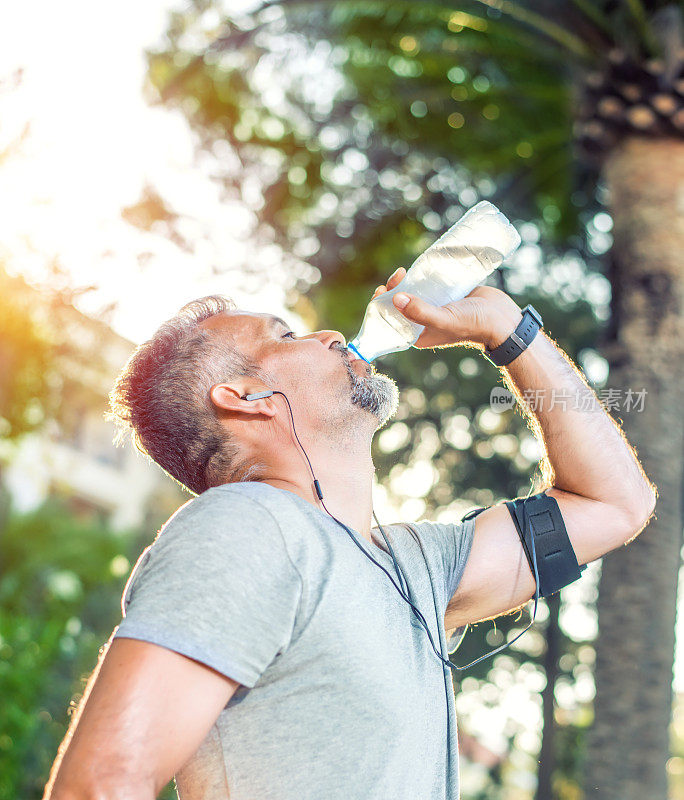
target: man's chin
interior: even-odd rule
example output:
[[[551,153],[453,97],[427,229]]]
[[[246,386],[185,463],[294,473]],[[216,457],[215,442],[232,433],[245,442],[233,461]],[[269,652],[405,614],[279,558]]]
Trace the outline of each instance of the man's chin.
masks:
[[[354,370],[351,398],[352,404],[372,415],[377,421],[376,429],[382,427],[397,411],[399,399],[399,393],[398,388],[394,380],[388,376],[375,371],[369,375],[359,375],[356,369],[352,365],[349,370]]]

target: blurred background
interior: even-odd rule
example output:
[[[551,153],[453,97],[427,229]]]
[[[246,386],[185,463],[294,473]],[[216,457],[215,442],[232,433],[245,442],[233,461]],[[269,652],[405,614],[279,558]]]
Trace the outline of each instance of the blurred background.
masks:
[[[682,557],[684,145],[684,22],[681,4],[646,0],[454,0],[442,2],[295,2],[128,0],[106,6],[74,0],[53,4],[28,0],[0,10],[0,800],[40,798],[56,751],[101,649],[120,620],[120,597],[131,567],[167,517],[191,496],[129,446],[115,448],[113,427],[102,418],[113,381],[133,349],[185,302],[208,293],[230,294],[242,308],[282,315],[298,333],[332,327],[353,338],[372,292],[398,266],[407,266],[471,206],[486,197],[516,225],[524,243],[492,279],[522,305],[532,301],[544,317],[546,329],[582,369],[607,409],[619,420],[660,492],[656,518],[637,541],[588,566],[581,580],[539,603],[535,624],[512,648],[454,677],[459,726],[462,800],[684,799],[684,635],[676,604]],[[542,448],[519,411],[490,409],[489,392],[499,381],[498,371],[472,350],[454,349],[397,353],[377,361],[402,390],[398,414],[374,439],[376,510],[380,519],[458,521],[468,509],[522,494],[539,485]],[[464,664],[516,635],[529,621],[527,611],[471,627],[454,660]]]

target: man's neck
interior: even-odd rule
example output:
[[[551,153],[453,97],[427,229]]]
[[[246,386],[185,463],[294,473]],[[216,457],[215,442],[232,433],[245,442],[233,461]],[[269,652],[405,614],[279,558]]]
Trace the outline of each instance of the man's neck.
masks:
[[[329,444],[322,448],[305,445],[316,478],[321,488],[325,505],[330,513],[369,541],[372,515],[372,483],[375,470],[371,457],[369,441],[351,446],[348,441],[344,447],[332,449]],[[277,466],[262,482],[293,492],[325,513],[325,509],[316,494],[308,464],[299,450],[299,457],[294,452],[294,457]]]

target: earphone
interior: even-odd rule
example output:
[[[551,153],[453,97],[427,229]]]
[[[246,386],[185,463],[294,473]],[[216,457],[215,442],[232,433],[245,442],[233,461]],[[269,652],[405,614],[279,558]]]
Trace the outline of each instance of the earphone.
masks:
[[[268,390],[245,395],[241,398],[250,401],[267,398],[275,394],[279,394],[283,396],[287,404],[292,424],[294,436],[306,459],[311,473],[316,494],[328,515],[344,528],[352,540],[363,553],[377,566],[385,573],[401,597],[410,607],[424,629],[427,635],[433,650],[440,660],[451,669],[462,671],[499,652],[509,646],[524,634],[535,621],[539,596],[539,578],[536,560],[535,543],[535,535],[531,536],[532,559],[534,564],[535,587],[534,610],[531,622],[515,637],[510,641],[487,653],[466,665],[460,666],[453,663],[450,659],[446,659],[438,652],[428,626],[422,614],[396,583],[388,571],[369,554],[357,540],[349,528],[329,511],[324,502],[322,489],[319,482],[316,478],[309,458],[296,432],[291,405],[285,393],[279,390]],[[391,545],[373,509],[373,515],[386,544],[397,574],[406,586],[408,585],[398,564]]]

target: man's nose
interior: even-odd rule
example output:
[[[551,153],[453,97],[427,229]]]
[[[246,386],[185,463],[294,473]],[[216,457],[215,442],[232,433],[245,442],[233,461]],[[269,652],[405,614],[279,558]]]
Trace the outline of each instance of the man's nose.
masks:
[[[329,348],[336,342],[340,343],[342,347],[346,347],[346,341],[344,336],[340,332],[332,330],[325,330],[321,331],[317,331],[311,334],[311,337],[317,338]]]

